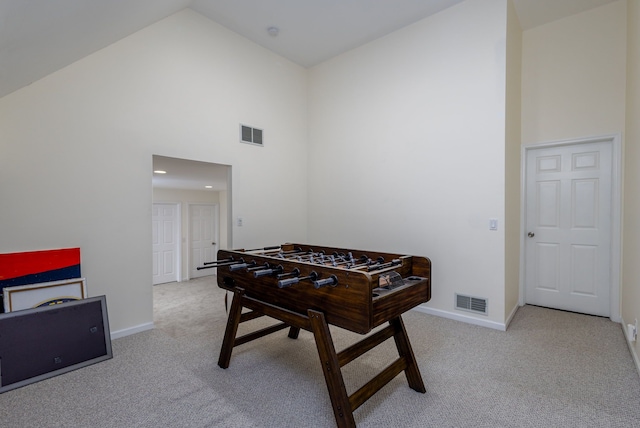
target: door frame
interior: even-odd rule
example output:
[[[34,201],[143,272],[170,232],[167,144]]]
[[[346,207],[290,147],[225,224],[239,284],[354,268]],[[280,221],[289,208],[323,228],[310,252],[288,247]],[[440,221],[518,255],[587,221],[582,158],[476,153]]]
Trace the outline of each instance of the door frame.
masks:
[[[192,206],[212,206],[214,210],[213,228],[214,238],[219,250],[220,248],[220,244],[219,240],[220,234],[220,203],[194,202],[189,202],[187,205],[187,226],[186,224],[187,231],[186,262],[187,280],[192,279],[191,274],[191,230],[192,226],[191,219],[191,214]],[[213,267],[213,272],[217,273],[217,269]]]
[[[612,192],[611,199],[612,209],[611,216],[610,281],[610,319],[615,322],[621,322],[620,280],[621,270],[621,250],[622,242],[621,235],[622,213],[622,194],[621,190],[622,182],[622,157],[621,136],[619,133],[599,136],[571,139],[524,145],[521,150],[521,191],[520,264],[519,287],[519,306],[525,306],[525,240],[527,219],[526,214],[526,194],[527,184],[526,179],[527,175],[526,162],[529,151],[544,148],[550,148],[564,146],[573,146],[592,143],[610,143],[612,150]]]

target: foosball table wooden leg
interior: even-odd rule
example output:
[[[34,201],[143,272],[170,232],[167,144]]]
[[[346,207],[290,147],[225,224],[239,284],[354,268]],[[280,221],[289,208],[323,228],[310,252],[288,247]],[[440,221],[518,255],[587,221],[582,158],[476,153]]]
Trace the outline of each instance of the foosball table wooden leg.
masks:
[[[244,295],[244,290],[237,288],[234,292],[232,303],[229,313],[223,341],[218,363],[219,367],[226,369],[229,367],[231,356],[236,336],[242,313],[242,299]]]
[[[312,310],[308,310],[308,314],[312,330],[319,355],[325,379],[330,397],[336,421],[339,428],[356,427],[351,406],[342,375],[340,366],[328,325],[322,312]]]
[[[389,322],[394,328],[395,331],[394,338],[398,352],[400,357],[404,357],[407,363],[407,368],[405,369],[405,373],[409,386],[417,392],[426,393],[426,390],[406,331],[402,318],[399,316],[389,321]]]
[[[291,326],[289,332],[288,337],[292,339],[297,339],[299,335],[300,329],[301,328],[297,327]]]

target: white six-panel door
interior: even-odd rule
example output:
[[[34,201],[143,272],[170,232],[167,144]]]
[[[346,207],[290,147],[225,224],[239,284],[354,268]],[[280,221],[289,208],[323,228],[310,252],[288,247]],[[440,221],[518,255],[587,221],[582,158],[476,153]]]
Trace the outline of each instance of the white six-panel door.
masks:
[[[217,205],[203,204],[189,204],[190,254],[190,278],[195,278],[203,276],[215,274],[217,269],[196,269],[205,265],[203,264],[209,262],[216,260],[218,246],[217,241],[217,229],[218,225],[217,214]]]
[[[153,285],[164,283],[177,281],[178,269],[178,204],[156,204],[154,203],[152,207],[152,255],[153,259],[152,270]]]
[[[526,190],[525,255],[525,303],[603,316],[610,316],[612,189],[612,146],[606,142],[551,147],[528,150],[526,158]]]

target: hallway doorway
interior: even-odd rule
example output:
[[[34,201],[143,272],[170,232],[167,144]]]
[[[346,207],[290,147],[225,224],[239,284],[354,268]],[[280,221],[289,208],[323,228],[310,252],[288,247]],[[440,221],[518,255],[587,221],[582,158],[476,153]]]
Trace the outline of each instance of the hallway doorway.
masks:
[[[153,171],[152,176],[153,204],[168,204],[177,205],[179,210],[177,214],[179,224],[177,225],[179,238],[178,249],[179,257],[177,269],[180,273],[176,279],[177,283],[191,278],[192,268],[193,229],[190,210],[194,207],[203,206],[215,207],[215,222],[211,224],[211,241],[216,249],[221,248],[227,248],[231,240],[231,225],[230,221],[231,205],[231,166],[201,161],[153,155]],[[205,271],[205,275],[209,273],[215,273],[215,268]],[[216,250],[207,256],[214,259]]]

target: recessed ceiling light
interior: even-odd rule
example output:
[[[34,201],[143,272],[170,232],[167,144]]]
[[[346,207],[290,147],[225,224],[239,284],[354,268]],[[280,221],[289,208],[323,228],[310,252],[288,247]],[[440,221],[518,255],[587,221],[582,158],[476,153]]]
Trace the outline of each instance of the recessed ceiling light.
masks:
[[[206,185],[205,188],[210,189],[212,189],[213,186],[209,185]]]
[[[160,170],[154,170],[153,172],[157,174],[166,174],[166,171]]]

